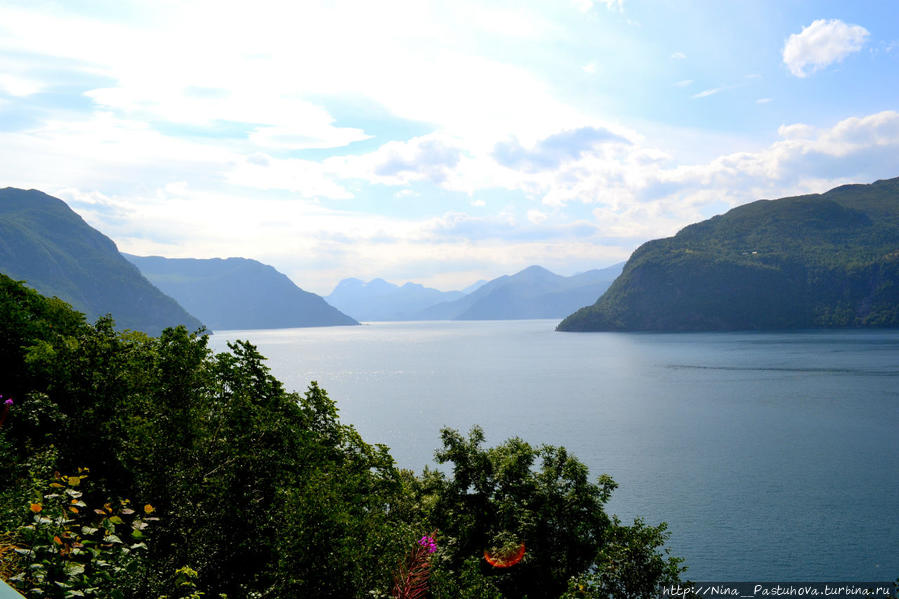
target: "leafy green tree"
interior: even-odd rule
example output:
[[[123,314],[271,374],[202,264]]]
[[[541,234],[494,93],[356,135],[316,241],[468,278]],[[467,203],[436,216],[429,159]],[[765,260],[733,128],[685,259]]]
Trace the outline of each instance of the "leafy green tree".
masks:
[[[484,432],[475,426],[466,438],[452,428],[442,430],[443,449],[436,452],[437,462],[451,465],[451,475],[433,471],[425,473],[420,488],[429,521],[440,532],[447,555],[442,576],[443,585],[466,585],[480,590],[471,596],[489,595],[488,587],[497,588],[505,597],[558,598],[568,587],[570,579],[594,572],[605,572],[630,558],[642,560],[630,570],[636,575],[645,564],[663,567],[643,573],[648,584],[654,584],[677,572],[677,564],[657,554],[665,527],[624,528],[605,514],[604,507],[616,485],[609,476],[603,475],[594,483],[589,481],[587,468],[563,448],[546,445],[536,448],[515,437],[494,448],[483,448]],[[478,560],[480,573],[489,583],[472,584],[472,562]],[[626,597],[628,593],[615,591],[611,596]]]
[[[623,526],[616,516],[607,534],[607,542],[598,553],[596,563],[589,571],[570,580],[568,588],[562,599],[596,599],[612,597],[635,599],[653,599],[659,596],[659,586],[675,585],[680,581],[682,559],[669,556],[669,550],[663,546],[669,535],[665,522],[655,527],[647,525],[642,519],[636,519],[632,526]]]

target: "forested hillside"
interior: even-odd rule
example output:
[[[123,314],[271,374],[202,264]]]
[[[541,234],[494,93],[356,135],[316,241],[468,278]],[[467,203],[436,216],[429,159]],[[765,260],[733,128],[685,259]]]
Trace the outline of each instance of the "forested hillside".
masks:
[[[47,295],[55,295],[72,304],[92,321],[107,313],[114,314],[120,327],[158,334],[164,327],[182,324],[192,330],[201,327],[200,321],[186,311],[174,300],[155,287],[131,264],[120,255],[113,241],[89,225],[62,201],[36,190],[0,188],[0,272],[18,280],[24,280],[31,287]]]
[[[637,249],[626,264],[623,273],[594,305],[583,308],[565,319],[558,328],[564,331],[619,330],[734,330],[836,327],[899,327],[899,178],[864,185],[845,185],[823,194],[754,202],[685,228],[674,237],[650,241]]]

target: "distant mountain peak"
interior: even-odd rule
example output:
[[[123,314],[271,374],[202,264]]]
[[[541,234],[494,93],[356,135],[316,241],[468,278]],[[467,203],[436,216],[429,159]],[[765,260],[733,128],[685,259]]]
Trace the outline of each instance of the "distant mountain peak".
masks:
[[[420,319],[491,320],[540,318],[560,318],[569,313],[573,308],[586,302],[595,301],[611,283],[618,273],[614,268],[582,274],[577,277],[565,277],[558,275],[539,265],[533,265],[512,275],[503,275],[481,285],[471,292],[457,300],[434,306],[422,312]]]
[[[531,265],[515,274],[531,274],[535,273],[544,274],[555,274],[550,271],[544,267],[537,265]]]

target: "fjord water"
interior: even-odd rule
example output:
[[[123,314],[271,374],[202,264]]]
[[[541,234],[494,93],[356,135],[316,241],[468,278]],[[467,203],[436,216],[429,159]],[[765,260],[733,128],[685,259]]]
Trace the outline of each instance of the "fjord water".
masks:
[[[314,379],[336,400],[344,422],[354,424],[367,441],[387,444],[400,466],[419,470],[432,462],[441,427],[483,426],[491,446],[516,435],[531,443],[564,445],[590,467],[592,478],[607,472],[619,483],[608,509],[627,522],[640,515],[650,523],[669,522],[672,553],[686,558],[690,580],[848,581],[895,580],[899,569],[899,331],[827,331],[772,333],[642,334],[606,333],[578,334],[553,332],[556,320],[519,321],[381,323],[348,327],[219,332],[211,338],[213,349],[224,352],[228,340],[249,339],[269,358],[269,367],[291,389],[301,391]]]

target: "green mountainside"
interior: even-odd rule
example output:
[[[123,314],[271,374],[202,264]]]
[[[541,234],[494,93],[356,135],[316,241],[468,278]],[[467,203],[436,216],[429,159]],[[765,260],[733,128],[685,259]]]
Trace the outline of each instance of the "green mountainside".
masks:
[[[209,259],[172,259],[153,256],[142,257],[125,254],[126,258],[139,268],[148,279],[190,311],[199,316],[212,330],[283,328],[318,326],[354,325],[358,322],[330,305],[320,296],[303,290],[294,284],[288,277],[271,266],[247,258]]]
[[[633,253],[620,276],[597,302],[568,316],[557,328],[562,331],[654,330],[663,331],[746,330],[845,327],[899,327],[899,177],[866,185],[845,185],[822,194],[752,202],[681,230],[676,236],[647,242]]]
[[[182,324],[193,330],[202,326],[200,322],[143,277],[137,269],[120,255],[113,241],[91,227],[62,201],[39,191],[5,188],[0,190],[0,272],[18,280],[24,280],[30,286],[45,295],[60,297],[92,320],[107,313],[111,313],[120,327],[155,334],[166,327]]]

